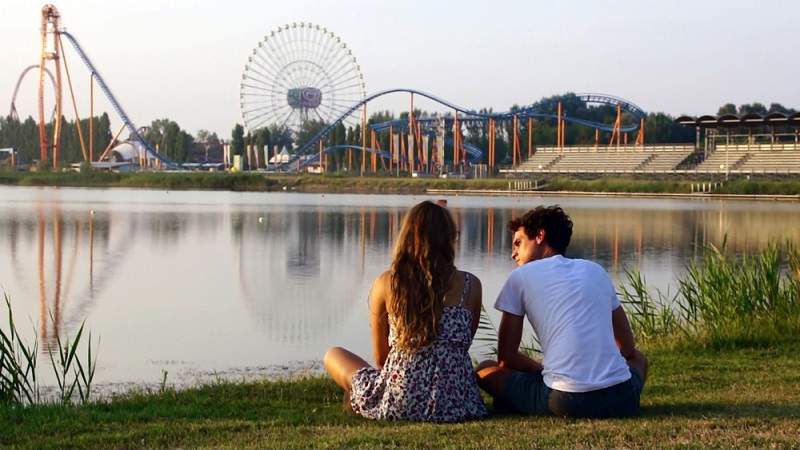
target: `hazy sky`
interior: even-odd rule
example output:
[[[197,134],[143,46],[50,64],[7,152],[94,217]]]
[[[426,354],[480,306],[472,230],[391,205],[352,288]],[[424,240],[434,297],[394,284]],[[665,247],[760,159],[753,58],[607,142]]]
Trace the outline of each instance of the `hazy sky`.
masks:
[[[800,61],[796,31],[800,18],[800,2],[794,1],[535,1],[378,1],[344,0],[330,1],[166,0],[62,0],[57,3],[65,28],[77,37],[135,123],[145,125],[155,118],[170,117],[191,133],[208,128],[227,138],[234,123],[241,122],[238,85],[247,58],[266,32],[291,21],[309,21],[326,27],[341,37],[359,60],[369,92],[396,87],[411,87],[430,92],[470,109],[488,106],[504,111],[513,104],[527,104],[549,95],[567,92],[601,92],[623,97],[650,111],[663,111],[674,115],[714,113],[722,103],[777,102],[800,109]],[[17,78],[25,66],[38,63],[40,10],[43,3],[32,0],[0,0],[0,114],[6,114]],[[78,91],[80,114],[88,114],[88,74],[70,47],[66,56]],[[36,79],[30,76],[24,84],[17,104],[22,116],[35,114]],[[408,97],[397,95],[369,108],[407,109]],[[98,99],[96,109],[111,109],[104,101]],[[64,99],[66,115],[72,117],[71,104]],[[435,109],[434,105],[418,102],[420,108]]]

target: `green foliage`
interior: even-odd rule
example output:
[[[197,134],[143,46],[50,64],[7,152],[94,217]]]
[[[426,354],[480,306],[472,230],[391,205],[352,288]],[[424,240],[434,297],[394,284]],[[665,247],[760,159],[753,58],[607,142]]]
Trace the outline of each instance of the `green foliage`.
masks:
[[[11,405],[15,407],[37,405],[41,400],[37,370],[38,338],[34,338],[33,344],[28,344],[21,338],[15,322],[9,297],[4,294],[8,318],[8,329],[0,328],[0,404]],[[77,354],[84,328],[83,323],[73,339],[67,338],[66,342],[62,342],[60,334],[56,336],[58,358],[53,357],[53,348],[47,349],[56,379],[59,396],[58,400],[63,405],[71,404],[77,387],[80,403],[89,402],[97,361],[97,356],[92,357],[91,333],[88,337],[87,357],[84,362]]]
[[[91,333],[88,334],[87,358],[84,365],[77,353],[85,325],[85,321],[80,327],[74,339],[62,341],[60,335],[56,334],[56,351],[51,348],[47,349],[57,384],[60,402],[67,406],[72,400],[77,387],[79,398],[83,404],[89,400],[91,393],[91,387],[94,377],[97,360],[96,353],[94,359],[92,358]],[[51,321],[56,320],[51,314]],[[57,353],[57,360],[52,354]]]
[[[0,117],[0,148],[11,147],[18,149],[18,164],[27,164],[40,159],[39,138],[39,130],[36,122],[31,116],[21,122],[7,117]],[[68,121],[62,117],[59,162],[63,166],[83,161],[83,154],[74,121]],[[112,138],[109,117],[105,113],[93,119],[92,129],[95,158],[106,147]],[[79,121],[84,137],[84,144],[88,153],[89,139],[89,118]],[[52,138],[53,128],[53,123],[48,123],[46,127],[47,136]],[[49,161],[38,165],[43,170],[49,168],[53,165]]]
[[[320,120],[312,120],[307,121],[302,124],[300,130],[297,131],[295,138],[296,142],[302,142],[302,143],[310,141],[312,137],[325,127],[328,125]]]
[[[244,139],[244,127],[240,124],[236,124],[232,131],[231,150],[232,154],[237,155],[241,155],[244,151],[245,144]]]
[[[728,253],[725,248],[707,247],[701,261],[693,262],[687,267],[686,274],[678,280],[678,293],[671,297],[660,292],[653,296],[648,290],[644,278],[638,271],[627,271],[627,282],[621,285],[621,293],[635,331],[640,338],[649,341],[674,338],[682,345],[694,345],[714,347],[761,346],[797,340],[800,336],[800,252],[792,245],[771,244],[758,254],[737,258]]]
[[[38,349],[38,340],[31,345],[27,344],[20,335],[13,317],[13,313],[9,297],[4,292],[4,298],[8,314],[8,329],[0,328],[0,404],[19,406],[25,404],[36,404],[40,398],[36,372]]]
[[[181,129],[177,123],[168,118],[154,120],[144,135],[144,139],[146,140],[163,155],[170,160],[178,162],[186,162],[194,145],[194,141],[193,137]]]

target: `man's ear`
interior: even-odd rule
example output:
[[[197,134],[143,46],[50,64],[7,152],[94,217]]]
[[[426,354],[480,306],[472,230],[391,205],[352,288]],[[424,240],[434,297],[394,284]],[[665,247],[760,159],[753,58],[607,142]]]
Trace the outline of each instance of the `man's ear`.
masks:
[[[535,238],[537,245],[541,245],[544,242],[546,233],[544,229],[540,229],[537,234]]]

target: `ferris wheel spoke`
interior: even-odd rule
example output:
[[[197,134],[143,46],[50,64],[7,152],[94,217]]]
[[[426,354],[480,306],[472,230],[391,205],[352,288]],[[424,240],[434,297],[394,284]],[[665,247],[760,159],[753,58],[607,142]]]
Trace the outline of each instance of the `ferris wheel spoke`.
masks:
[[[276,77],[280,75],[283,70],[292,62],[288,60],[286,56],[281,49],[277,47],[278,43],[275,38],[265,43],[265,44],[262,48],[262,52],[261,59],[269,66]]]
[[[299,80],[297,72],[294,70],[288,70],[284,73],[289,77],[290,83],[293,87],[299,88],[303,87],[301,80]]]
[[[270,121],[275,122],[274,118],[280,117],[284,114],[280,111],[284,109],[282,107],[274,110],[269,111],[258,114],[249,118],[250,123],[254,123],[258,120],[263,118],[266,121]]]
[[[313,56],[310,43],[311,36],[308,29],[301,25],[300,34],[301,36],[300,41],[300,45],[302,57],[304,61],[310,61]],[[303,65],[303,78],[307,81],[311,76],[312,71],[313,73],[313,67],[310,65]]]
[[[261,61],[259,56],[259,60],[253,62],[257,65],[257,66],[266,72],[267,72],[267,79],[271,79],[274,80],[278,78],[279,74],[279,72],[267,66],[261,63],[265,63],[262,59]],[[284,86],[285,87],[288,89],[288,87]]]
[[[271,107],[256,109],[247,112],[250,114],[245,114],[248,119],[252,120],[267,116],[280,115],[280,111],[284,109],[283,105],[276,107]]]
[[[297,60],[295,52],[293,46],[293,40],[291,34],[291,26],[286,28],[287,31],[281,35],[281,51],[285,56],[285,60],[288,62],[287,65]]]
[[[285,107],[282,105],[277,106],[273,105],[266,105],[262,107],[255,108],[245,111],[243,111],[243,115],[253,114],[254,113],[259,113],[255,116],[259,117],[265,114],[273,113]]]
[[[331,115],[332,119],[333,120],[344,115],[348,112],[349,108],[342,108],[334,106],[330,104],[325,104],[327,105],[322,106],[328,111],[325,113]]]
[[[286,117],[285,117],[280,126],[285,126],[288,121],[296,111],[295,109],[292,109]]]
[[[321,122],[327,126],[329,121],[322,117],[317,109],[314,109],[314,112],[320,120]]]
[[[325,67],[329,67],[329,69],[324,71],[324,74],[331,78],[335,77],[341,72],[348,69],[348,68],[352,69],[356,65],[353,58],[348,55],[342,55],[338,57],[338,59],[334,60],[329,64]]]
[[[256,56],[276,73],[280,72],[280,67],[285,66],[289,61],[275,49],[275,37],[271,39],[265,39],[257,51]]]
[[[315,81],[318,84],[322,82],[325,78],[329,78],[332,72],[335,67],[333,66],[333,62],[338,60],[334,59],[331,59],[331,55],[329,55],[319,64],[321,69]],[[340,58],[340,56],[336,56],[336,58]]]
[[[254,121],[252,126],[249,127],[253,130],[256,130],[264,126],[268,127],[271,125],[277,125],[277,121],[273,120],[276,115],[272,115],[272,116]]]
[[[248,72],[244,75],[249,79],[257,81],[262,84],[269,86],[273,85],[276,80],[275,78],[272,78],[250,68]],[[252,75],[254,74],[258,77]]]
[[[332,89],[337,90],[342,89],[341,85],[351,81],[354,79],[360,79],[360,74],[356,73],[354,74],[352,70],[341,73],[338,77],[332,78],[328,78],[326,81],[326,85],[331,87]]]
[[[289,27],[285,25],[280,32],[276,34],[274,39],[271,43],[273,44],[271,48],[275,49],[275,54],[278,55],[280,61],[282,66],[285,66],[292,62],[291,55],[287,51],[288,40],[287,39]]]
[[[325,54],[324,51],[324,46],[325,42],[324,35],[323,31],[317,26],[314,35],[315,42],[314,45],[314,55],[317,60],[322,60]]]
[[[257,90],[264,92],[269,92],[273,94],[279,95],[283,95],[283,93],[279,91],[275,91],[272,87],[263,87],[255,86],[243,83],[242,86]]]
[[[342,89],[341,85],[346,85],[354,80],[360,80],[361,75],[357,73],[353,74],[354,73],[344,73],[335,79],[330,80],[330,83],[337,89]]]

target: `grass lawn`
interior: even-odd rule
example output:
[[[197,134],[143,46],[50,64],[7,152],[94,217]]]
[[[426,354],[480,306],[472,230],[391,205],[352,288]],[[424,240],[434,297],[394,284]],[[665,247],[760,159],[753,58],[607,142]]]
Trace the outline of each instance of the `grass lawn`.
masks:
[[[78,407],[41,406],[18,410],[0,406],[0,445],[16,447],[186,447],[321,448],[432,447],[456,448],[589,447],[627,447],[650,448],[721,447],[800,448],[800,344],[790,343],[779,347],[696,352],[685,350],[648,349],[652,371],[643,393],[641,417],[627,419],[595,420],[505,416],[493,416],[486,420],[450,425],[372,422],[341,411],[342,394],[331,381],[321,378],[297,381],[244,384],[216,384],[187,391],[129,395],[107,402]]]

